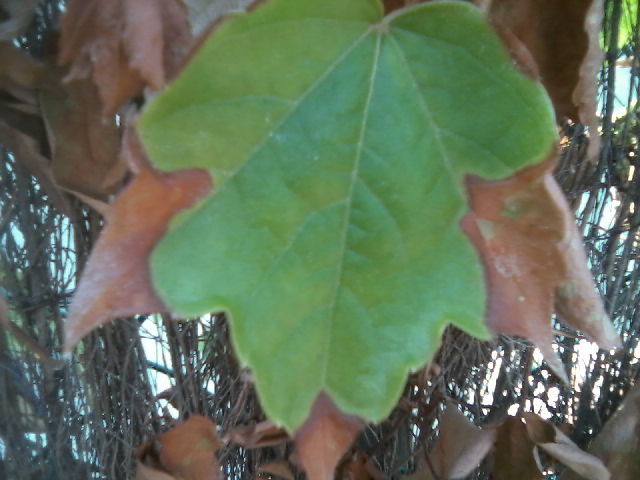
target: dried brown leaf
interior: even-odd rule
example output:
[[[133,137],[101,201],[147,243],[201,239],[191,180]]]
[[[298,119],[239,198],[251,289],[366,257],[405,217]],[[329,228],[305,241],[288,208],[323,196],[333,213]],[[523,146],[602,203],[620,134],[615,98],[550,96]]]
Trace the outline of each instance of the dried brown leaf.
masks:
[[[462,413],[452,404],[448,403],[445,411],[440,419],[439,428],[439,436],[435,444],[428,454],[428,461],[424,458],[420,460],[418,468],[406,480],[458,479],[469,475],[485,457],[492,447],[496,439],[496,431],[492,429],[481,429],[477,427]]]
[[[618,336],[605,313],[600,298],[596,292],[570,208],[551,172],[554,162],[550,160],[544,163],[524,170],[507,179],[499,181],[486,181],[475,177],[466,179],[471,212],[462,221],[463,228],[479,252],[483,262],[488,289],[487,325],[494,332],[519,335],[530,339],[541,351],[555,372],[567,383],[567,378],[561,363],[551,347],[551,316],[555,308],[572,327],[582,330],[604,348],[613,348],[619,344]]]
[[[526,429],[531,439],[537,446],[545,451],[554,458],[573,470],[588,480],[609,480],[611,477],[609,472],[600,459],[582,450],[574,443],[557,427],[551,423],[544,420],[534,413],[524,413],[522,416],[526,423]]]
[[[193,44],[184,6],[179,0],[73,0],[68,4],[66,13],[61,20],[61,36],[59,54],[59,63],[72,63],[68,79],[93,78],[107,113],[112,113],[124,102],[141,93],[145,84],[156,90],[176,74],[184,57]]]
[[[494,444],[496,435],[495,430],[478,428],[453,405],[449,403],[442,417],[439,429],[439,437],[430,454],[433,465],[441,477],[449,479],[461,478],[470,474],[486,455]]]
[[[140,447],[137,454],[138,462],[137,480],[163,480],[167,479],[184,480],[207,480],[220,479],[221,476],[215,453],[220,448],[221,444],[216,432],[215,424],[205,417],[198,415],[193,415],[181,424],[164,433],[157,435],[153,441],[147,443]]]
[[[519,417],[507,417],[504,423],[498,427],[497,432],[496,444],[493,459],[492,475],[493,480],[543,480],[544,477],[538,468],[534,460],[533,451],[535,445],[530,439],[525,425]]]
[[[627,395],[615,414],[607,421],[603,429],[594,439],[588,451],[602,460],[610,472],[612,480],[637,480],[640,476],[640,463],[637,458],[640,451],[640,385],[636,385]],[[569,471],[561,476],[561,480],[581,480],[581,476],[574,472]]]
[[[131,132],[125,132],[123,143],[123,155],[138,173],[128,187],[119,195],[111,206],[105,227],[83,271],[80,283],[69,309],[69,315],[65,329],[65,351],[69,350],[85,335],[93,329],[111,319],[143,313],[164,311],[165,307],[152,288],[149,276],[148,255],[164,233],[171,218],[180,211],[191,206],[197,201],[207,195],[211,188],[211,180],[207,171],[195,169],[164,173],[153,170],[149,165],[138,141]]]
[[[113,118],[104,118],[96,87],[88,80],[80,80],[65,84],[55,80],[59,76],[52,74],[48,83],[42,88],[40,96],[52,155],[52,168],[57,184],[63,188],[102,202],[106,201],[121,185],[127,170],[126,164],[119,155],[120,143],[120,131]]]
[[[42,141],[35,138],[14,128],[1,118],[0,120],[0,142],[14,154],[16,159],[33,174],[53,205],[61,212],[68,216],[72,216],[71,209],[67,199],[55,183],[49,162],[41,153]]]
[[[578,82],[573,91],[572,96],[573,103],[577,108],[580,122],[593,128],[592,140],[598,137],[597,132],[596,112],[598,104],[597,97],[597,88],[598,76],[604,57],[599,42],[604,10],[603,0],[592,0],[589,6],[581,20],[588,39],[587,48],[580,67],[578,77]]]
[[[296,452],[300,462],[307,474],[308,480],[333,480],[335,469],[341,458],[353,442],[357,435],[364,426],[362,421],[355,417],[344,414],[338,409],[328,395],[321,392],[316,399],[308,418],[295,434]]]
[[[538,66],[542,81],[554,104],[559,119],[566,117],[589,124],[588,120],[595,114],[596,84],[596,71],[593,66],[600,63],[601,55],[598,43],[599,25],[597,18],[601,13],[602,5],[600,0],[521,0],[517,1],[505,0],[492,0],[487,8],[491,20],[514,33],[526,46],[533,56]]]
[[[268,420],[252,425],[236,427],[227,434],[230,441],[247,449],[261,448],[278,444],[286,441],[290,438],[287,433],[283,428],[279,427]]]

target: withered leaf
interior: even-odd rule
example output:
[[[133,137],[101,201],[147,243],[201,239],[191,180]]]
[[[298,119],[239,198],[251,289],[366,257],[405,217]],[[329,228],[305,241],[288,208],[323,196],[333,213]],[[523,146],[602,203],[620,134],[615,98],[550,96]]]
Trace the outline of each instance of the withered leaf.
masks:
[[[55,183],[49,162],[41,153],[42,139],[35,138],[12,127],[4,120],[0,118],[0,142],[10,150],[14,154],[17,161],[33,174],[53,205],[61,212],[68,216],[72,215],[68,200]]]
[[[494,332],[519,335],[528,338],[539,348],[557,375],[564,380],[568,381],[560,361],[551,347],[550,321],[554,308],[569,325],[583,331],[604,348],[612,348],[618,345],[619,340],[616,332],[605,314],[600,297],[596,292],[573,216],[560,188],[550,173],[554,164],[551,159],[544,163],[524,170],[505,180],[488,182],[476,177],[467,177],[467,187],[471,212],[462,221],[463,228],[480,254],[484,265],[489,294],[486,325]]]
[[[335,405],[328,395],[323,392],[318,395],[314,403],[310,414],[306,421],[295,433],[296,452],[300,462],[307,474],[308,480],[333,480],[335,469],[338,463],[364,425],[362,421],[357,418],[342,413]]]
[[[440,472],[442,477],[451,479],[464,477],[470,474],[486,455],[495,442],[496,430],[478,428],[453,405],[449,403],[441,419],[438,439],[430,454],[434,467]]]
[[[538,468],[533,456],[533,450],[535,445],[530,439],[525,426],[520,417],[513,417],[509,416],[497,430],[497,434],[495,450],[493,456],[493,462],[492,475],[494,480],[543,480],[544,477]]]
[[[63,188],[103,202],[116,191],[122,182],[127,170],[127,166],[119,154],[120,144],[120,133],[114,119],[103,117],[101,110],[101,105],[96,88],[90,80],[84,79],[65,84],[57,80],[58,76],[52,67],[54,74],[47,76],[50,80],[43,87],[40,95],[52,156],[52,169],[57,184]]]
[[[164,433],[157,435],[154,440],[141,446],[137,452],[138,462],[137,479],[163,480],[167,478],[178,480],[207,480],[220,479],[221,477],[215,454],[221,445],[215,426],[209,419],[200,415],[193,415],[181,424]]]
[[[72,64],[68,80],[92,77],[97,87],[107,113],[112,113],[125,101],[141,93],[143,87],[147,85],[156,90],[162,87],[166,81],[174,76],[193,41],[187,20],[184,5],[177,0],[73,0],[67,6],[67,11],[61,21],[61,32],[59,62]]]
[[[609,480],[611,477],[609,472],[600,459],[582,450],[573,442],[557,427],[551,423],[544,420],[534,413],[529,412],[523,414],[522,417],[526,423],[526,428],[530,438],[536,445],[550,455],[588,480]]]
[[[211,181],[208,173],[203,170],[194,169],[168,173],[157,172],[149,166],[137,140],[131,132],[125,132],[123,143],[123,155],[137,173],[130,185],[119,195],[111,206],[105,227],[95,247],[83,272],[80,283],[69,309],[69,314],[65,330],[65,350],[70,350],[80,339],[94,328],[111,319],[135,314],[164,311],[164,305],[152,289],[149,277],[148,256],[155,244],[165,231],[169,220],[178,212],[192,205],[211,190]]]
[[[462,478],[470,474],[489,452],[496,439],[496,431],[492,429],[481,429],[477,427],[462,413],[453,404],[448,403],[445,411],[440,419],[439,430],[439,436],[434,446],[428,454],[429,462],[421,460],[415,473],[408,477],[408,480],[429,480],[434,479],[433,473],[437,474],[435,478],[450,479]]]
[[[602,4],[601,0],[567,0],[563,1],[549,0],[492,0],[488,9],[490,19],[513,32],[526,46],[535,60],[542,80],[554,104],[559,119],[565,117],[588,124],[595,114],[596,98],[596,73],[600,66],[601,54],[598,42]]]
[[[640,462],[638,462],[638,452],[640,452],[640,386],[636,385],[627,395],[622,404],[616,412],[606,423],[603,429],[594,439],[588,451],[602,460],[610,472],[611,478],[615,480],[635,480],[640,478]],[[579,474],[573,471],[568,471],[561,476],[561,480],[581,480],[582,478]]]

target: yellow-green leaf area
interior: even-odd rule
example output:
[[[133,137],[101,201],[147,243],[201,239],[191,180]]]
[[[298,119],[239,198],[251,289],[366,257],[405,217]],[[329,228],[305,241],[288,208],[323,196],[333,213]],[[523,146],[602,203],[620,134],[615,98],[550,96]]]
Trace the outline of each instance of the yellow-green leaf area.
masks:
[[[212,311],[226,311],[231,320],[233,342],[240,359],[252,369],[261,402],[269,417],[294,431],[305,419],[316,394],[325,390],[342,410],[374,422],[385,418],[399,396],[409,371],[425,364],[434,354],[442,330],[449,322],[479,337],[487,337],[483,321],[486,293],[480,261],[458,224],[467,209],[463,184],[465,173],[496,180],[544,159],[555,138],[553,110],[541,86],[519,72],[478,9],[464,2],[432,2],[396,12],[385,18],[379,0],[271,0],[250,13],[233,16],[216,29],[178,79],[147,106],[139,122],[140,135],[155,167],[166,170],[200,167],[210,171],[216,186],[208,199],[177,218],[150,257],[153,284],[166,303],[179,316],[193,316]]]

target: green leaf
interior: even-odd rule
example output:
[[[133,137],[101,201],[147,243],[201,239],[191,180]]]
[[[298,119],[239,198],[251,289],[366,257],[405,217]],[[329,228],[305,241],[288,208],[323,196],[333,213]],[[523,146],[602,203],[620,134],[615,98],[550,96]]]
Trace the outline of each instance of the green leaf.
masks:
[[[435,353],[443,327],[449,322],[479,337],[488,336],[482,321],[487,297],[479,258],[457,224],[465,211],[464,174],[473,173],[491,179],[501,178],[546,157],[556,136],[552,108],[541,86],[519,73],[477,8],[462,2],[434,2],[398,11],[384,19],[379,0],[272,0],[251,13],[234,16],[216,30],[175,83],[149,104],[139,122],[140,135],[156,168],[170,170],[202,166],[214,177],[215,192],[199,206],[179,216],[151,256],[151,271],[156,290],[178,315],[192,316],[215,310],[229,312],[236,353],[252,369],[261,402],[269,417],[294,431],[305,419],[316,394],[325,390],[343,411],[377,422],[387,415],[401,393],[408,371],[422,366]]]

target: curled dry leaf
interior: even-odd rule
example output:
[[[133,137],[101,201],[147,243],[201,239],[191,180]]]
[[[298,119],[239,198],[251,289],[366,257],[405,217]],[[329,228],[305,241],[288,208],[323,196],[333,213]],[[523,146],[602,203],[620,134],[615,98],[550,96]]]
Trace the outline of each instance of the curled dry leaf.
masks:
[[[102,115],[100,102],[96,88],[90,80],[80,80],[65,84],[57,80],[61,75],[52,67],[52,75],[48,75],[49,80],[41,90],[40,98],[46,124],[49,143],[52,154],[52,169],[57,184],[64,189],[79,193],[98,202],[104,202],[114,193],[121,184],[127,171],[126,163],[119,154],[120,142],[120,131],[113,118],[106,118]]]
[[[554,308],[569,325],[584,332],[604,348],[613,348],[619,344],[619,338],[604,311],[600,297],[596,292],[573,216],[560,188],[550,173],[554,164],[551,159],[544,163],[524,170],[503,181],[488,181],[468,176],[467,185],[471,212],[462,221],[463,228],[480,254],[484,266],[489,295],[486,323],[493,332],[519,335],[528,338],[539,348],[557,375],[564,380],[568,381],[561,363],[551,347],[551,332],[550,321]]]
[[[457,479],[469,475],[488,453],[495,441],[496,431],[492,429],[481,429],[477,427],[450,402],[440,420],[439,436],[434,446],[428,454],[429,461],[421,460],[415,473],[410,476],[407,480],[431,480],[435,478],[448,479]]]
[[[40,86],[44,67],[10,42],[0,41],[0,142],[14,154],[17,160],[34,175],[52,203],[64,214],[72,216],[67,200],[57,186],[47,158],[48,152],[45,130],[41,119],[35,87]]]
[[[0,119],[0,142],[12,152],[15,156],[16,160],[34,175],[42,189],[46,194],[53,205],[61,212],[70,217],[72,217],[71,209],[68,201],[56,184],[53,175],[48,159],[42,155],[41,150],[43,143],[43,139],[39,139],[31,136],[9,125],[4,119]]]
[[[606,423],[603,429],[595,438],[588,451],[602,460],[610,472],[612,480],[637,480],[640,476],[640,462],[638,462],[638,452],[640,452],[640,385],[636,385],[627,395],[622,404],[616,412]],[[561,476],[561,480],[581,480],[581,476],[573,471],[568,471]]]
[[[119,195],[111,206],[105,227],[87,263],[77,290],[69,309],[69,315],[65,329],[65,350],[70,350],[80,339],[94,328],[111,319],[135,314],[164,311],[164,305],[152,289],[149,277],[148,257],[153,247],[166,230],[169,220],[180,211],[190,206],[208,194],[211,188],[210,176],[205,170],[193,169],[164,174],[150,168],[138,142],[132,132],[125,132],[123,143],[123,155],[137,173],[130,185]]]
[[[145,444],[140,447],[137,454],[138,462],[137,480],[162,480],[166,479],[183,480],[212,480],[221,478],[220,472],[215,453],[221,446],[214,423],[200,415],[194,415],[181,424],[164,433],[160,434],[152,441]]]
[[[442,416],[438,439],[430,454],[434,467],[440,472],[440,476],[444,478],[461,478],[469,475],[482,460],[494,444],[496,435],[494,430],[478,428],[453,405],[448,403],[446,410]]]
[[[609,480],[611,477],[609,472],[600,459],[582,450],[573,442],[557,427],[551,423],[544,420],[534,413],[524,413],[522,416],[526,423],[526,429],[530,438],[536,445],[554,458],[573,470],[587,480]]]
[[[495,480],[543,480],[544,477],[538,468],[533,456],[533,450],[535,445],[530,439],[525,426],[520,417],[512,417],[510,416],[498,427],[497,432],[496,443],[493,458],[492,478]]]
[[[599,44],[604,9],[602,0],[593,0],[587,3],[588,7],[584,14],[583,24],[588,40],[587,48],[580,66],[577,84],[572,93],[572,101],[578,112],[578,120],[593,129],[592,141],[598,137],[597,130],[598,125],[596,116],[597,106],[597,75],[600,70],[604,55]]]
[[[517,1],[503,0],[493,0],[482,3],[492,21],[508,29],[522,41],[531,53],[538,67],[542,81],[553,101],[558,119],[568,118],[590,124],[595,114],[596,100],[596,74],[599,68],[602,55],[598,43],[602,4],[601,0],[521,0]]]
[[[310,414],[306,421],[295,433],[296,452],[300,462],[306,472],[308,480],[333,480],[336,466],[344,454],[351,445],[364,425],[362,421],[355,417],[344,414],[337,408],[329,396],[323,392],[318,395],[314,403]]]
[[[33,139],[33,148],[39,153],[47,155],[46,137],[38,101],[36,88],[40,86],[43,75],[43,67],[41,63],[35,60],[10,42],[0,41],[0,117],[7,126],[20,132]],[[17,142],[11,138],[3,138],[2,143],[10,148]]]
[[[289,437],[287,433],[283,428],[279,427],[268,420],[252,425],[236,427],[227,434],[230,441],[247,449],[258,448],[274,445],[287,441]]]
[[[143,87],[147,85],[156,90],[161,88],[167,80],[173,77],[179,68],[184,57],[193,43],[184,5],[177,0],[73,0],[67,6],[67,11],[61,21],[62,34],[60,39],[59,62],[72,64],[68,80],[91,77],[96,84],[107,114],[112,113],[125,101],[141,93]]]

